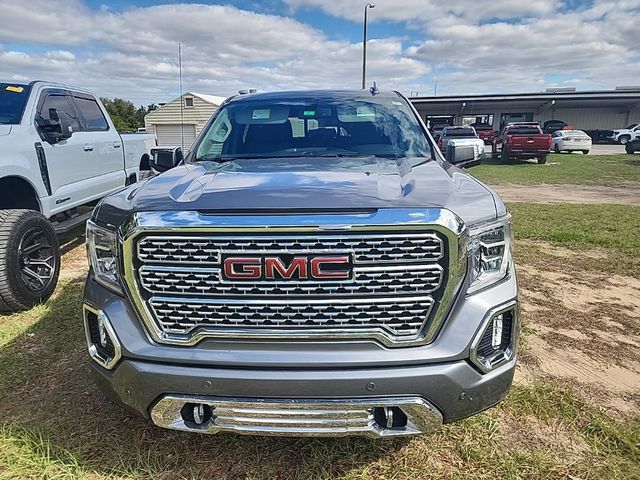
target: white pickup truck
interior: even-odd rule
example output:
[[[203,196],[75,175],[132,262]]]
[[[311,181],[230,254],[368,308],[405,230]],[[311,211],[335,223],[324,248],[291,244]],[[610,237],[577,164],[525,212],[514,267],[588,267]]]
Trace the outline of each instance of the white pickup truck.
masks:
[[[630,124],[626,128],[614,130],[609,138],[611,140],[617,143],[624,145],[635,138],[635,135],[640,135],[640,124]]]
[[[59,84],[37,81],[28,84],[0,83],[0,312],[22,310],[48,298],[56,287],[60,265],[60,255],[57,234],[67,231],[85,221],[91,213],[82,214],[78,209],[137,181],[140,170],[149,168],[150,149],[155,145],[155,136],[145,134],[119,135],[100,100],[85,90]]]

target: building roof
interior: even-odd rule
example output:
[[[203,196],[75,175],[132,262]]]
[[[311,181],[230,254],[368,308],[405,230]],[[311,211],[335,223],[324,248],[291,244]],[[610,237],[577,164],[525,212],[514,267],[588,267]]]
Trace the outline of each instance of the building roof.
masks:
[[[465,112],[493,109],[509,109],[513,110],[522,109],[533,110],[538,113],[551,109],[568,108],[619,108],[625,112],[629,112],[635,109],[640,109],[640,89],[629,88],[616,90],[568,91],[504,94],[474,95],[428,96],[414,97],[408,98],[419,111],[444,112],[457,112],[461,115]]]
[[[563,101],[595,102],[602,101],[626,103],[630,101],[637,102],[640,98],[640,88],[624,88],[626,89],[610,90],[573,91],[538,92],[528,93],[500,94],[458,95],[409,97],[409,99],[412,103],[417,104],[425,103],[432,104],[436,103],[441,104],[451,103],[470,102],[476,103],[483,102],[494,102]]]
[[[212,95],[193,92],[188,92],[182,95],[184,96],[189,95],[196,96],[209,103],[219,106],[225,101],[227,97],[216,96]]]

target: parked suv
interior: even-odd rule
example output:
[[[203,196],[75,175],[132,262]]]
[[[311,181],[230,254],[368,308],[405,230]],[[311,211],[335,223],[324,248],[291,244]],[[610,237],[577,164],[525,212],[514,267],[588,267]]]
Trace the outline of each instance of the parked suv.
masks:
[[[491,189],[444,159],[414,108],[401,94],[358,91],[314,91],[252,94],[233,97],[221,105],[180,165],[101,201],[86,229],[91,268],[84,294],[84,319],[89,354],[98,384],[112,398],[161,427],[193,432],[289,435],[365,435],[376,437],[419,434],[484,410],[502,400],[511,385],[515,365],[518,324],[518,291],[511,251],[511,219],[502,201]],[[476,161],[472,149],[451,149],[450,161],[461,165]],[[168,157],[159,163],[171,167]]]

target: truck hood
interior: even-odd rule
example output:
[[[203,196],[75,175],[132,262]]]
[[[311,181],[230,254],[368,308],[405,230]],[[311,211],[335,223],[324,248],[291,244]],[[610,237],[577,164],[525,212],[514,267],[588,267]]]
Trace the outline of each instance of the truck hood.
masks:
[[[0,124],[0,136],[4,136],[10,134],[12,127],[13,126],[9,125]]]
[[[223,163],[204,162],[179,166],[142,184],[137,184],[104,200],[97,210],[100,223],[119,225],[129,213],[139,211],[162,211],[193,210],[213,212],[283,211],[289,213],[296,211],[361,210],[392,208],[445,208],[457,214],[465,223],[470,224],[492,219],[504,213],[504,205],[491,190],[459,169],[441,161],[424,158],[391,159],[374,157],[358,158],[304,158],[240,160]]]

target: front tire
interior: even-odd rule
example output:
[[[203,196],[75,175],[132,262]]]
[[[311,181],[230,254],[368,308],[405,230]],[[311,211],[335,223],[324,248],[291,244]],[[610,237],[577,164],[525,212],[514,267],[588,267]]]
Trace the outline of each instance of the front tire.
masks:
[[[0,312],[12,312],[24,310],[48,299],[52,294],[57,284],[60,266],[60,252],[57,236],[50,222],[40,213],[30,210],[0,210]]]
[[[560,154],[561,152],[557,143],[556,145],[555,143],[554,147],[554,151],[556,154]]]
[[[585,155],[589,154],[590,150],[582,150],[582,153]]]
[[[619,137],[619,143],[622,145],[626,145],[630,140],[630,136],[626,135]]]
[[[509,164],[513,163],[511,156],[510,157],[509,152],[503,149],[501,153],[501,162],[504,164]]]
[[[547,155],[542,155],[544,156],[539,156],[537,159],[537,163],[540,164],[545,164],[547,160]]]

